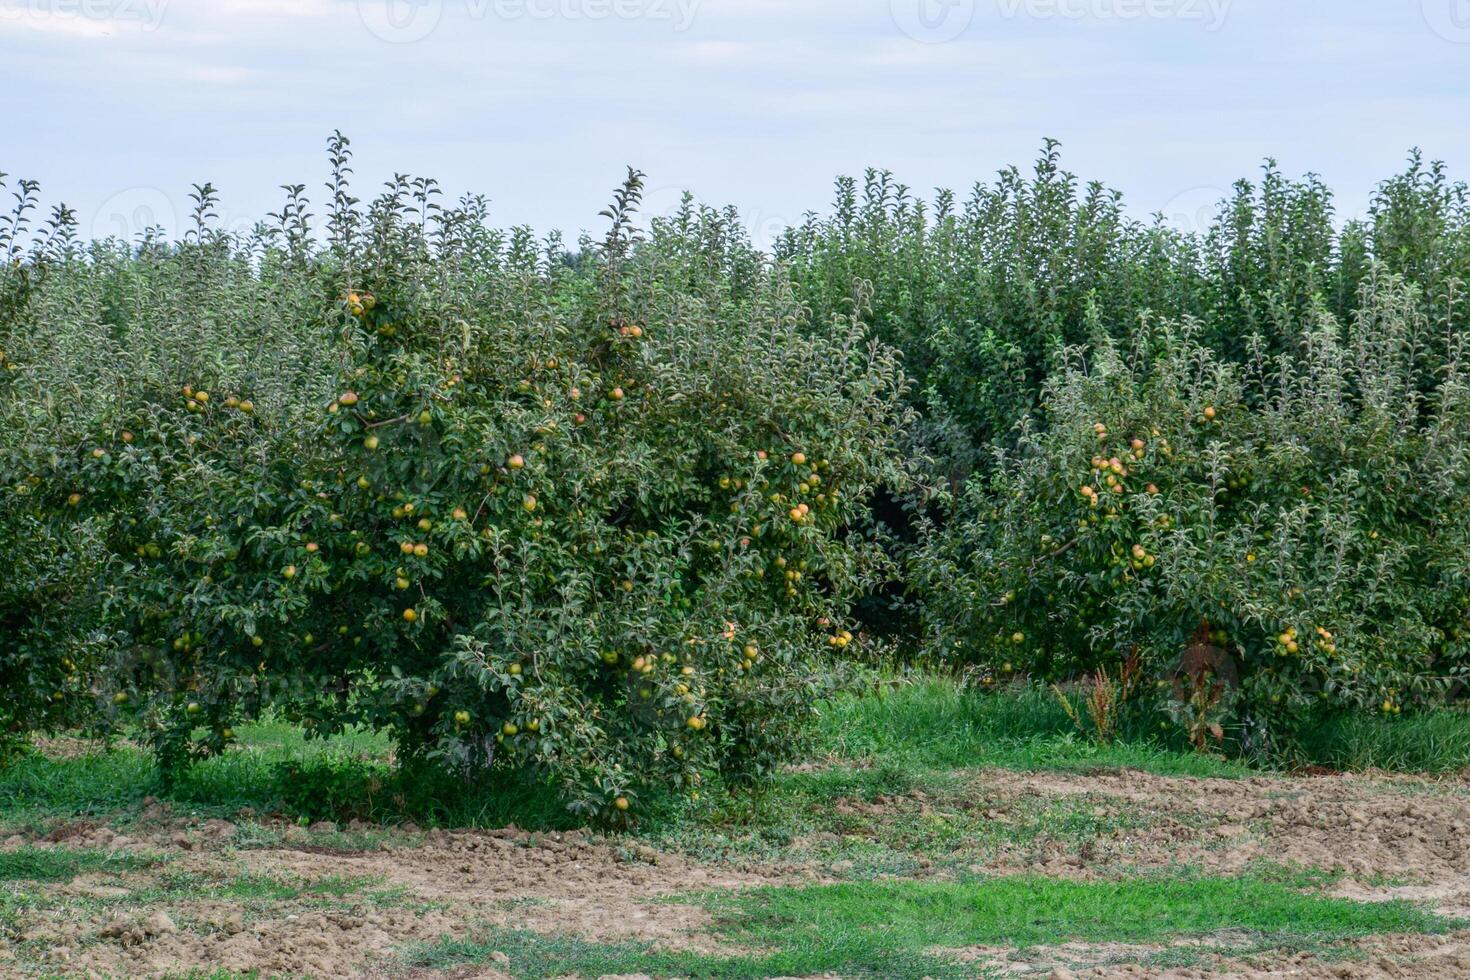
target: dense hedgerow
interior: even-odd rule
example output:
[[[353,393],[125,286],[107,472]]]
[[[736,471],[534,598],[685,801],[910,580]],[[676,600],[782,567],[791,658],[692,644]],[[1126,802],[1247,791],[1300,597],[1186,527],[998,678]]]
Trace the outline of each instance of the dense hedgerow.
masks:
[[[832,211],[788,231],[776,247],[815,318],[855,309],[903,353],[925,441],[955,493],[953,507],[932,507],[913,529],[908,583],[927,630],[909,638],[940,662],[981,663],[1035,678],[1063,681],[1100,666],[1117,673],[1137,646],[1160,693],[1194,726],[1202,712],[1233,723],[1251,744],[1279,749],[1306,716],[1305,705],[1396,711],[1460,693],[1458,495],[1418,488],[1447,486],[1460,452],[1452,404],[1468,312],[1463,293],[1470,273],[1470,194],[1415,152],[1406,171],[1380,184],[1362,218],[1339,221],[1329,189],[1313,176],[1291,181],[1269,160],[1259,180],[1237,182],[1207,227],[1194,234],[1127,218],[1118,194],[1063,171],[1056,145],[1050,143],[1030,176],[1011,168],[961,201],[944,191],[928,204],[884,172],[870,172],[862,186],[843,179]],[[1219,542],[1189,559],[1146,552],[1155,569],[1115,593],[1139,537],[1121,529],[1100,553],[1072,543],[1080,483],[1073,440],[1083,439],[1061,407],[1084,402],[1117,439],[1151,409],[1161,420],[1127,437],[1166,431],[1196,410],[1181,391],[1155,391],[1156,405],[1098,405],[1093,385],[1107,378],[1183,378],[1189,356],[1219,375],[1221,412],[1228,398],[1250,422],[1225,449],[1235,471],[1250,470],[1257,513],[1232,518],[1236,544],[1273,535],[1312,568],[1309,576],[1285,561],[1239,564]],[[1224,666],[1237,690],[1192,692],[1172,678],[1181,659],[1220,658],[1224,650],[1328,622],[1352,625],[1356,673],[1308,671],[1235,651]],[[1167,513],[1181,521],[1171,539],[1223,533],[1193,477],[1175,473],[1192,499],[1171,498]],[[1283,508],[1291,493],[1318,481],[1301,467],[1307,445],[1311,468],[1362,481],[1355,491],[1314,491],[1312,512]],[[1303,389],[1337,393],[1354,428],[1334,442]],[[1325,560],[1334,544],[1327,527],[1387,542],[1379,550]],[[1404,347],[1400,362],[1360,361],[1362,338],[1378,330]],[[1391,460],[1414,480],[1394,485],[1393,508],[1375,496],[1379,469]],[[1260,597],[1295,591],[1309,596],[1290,610]],[[1176,444],[1204,452],[1199,433],[1173,433]],[[1013,590],[1031,604],[1019,610],[993,606]],[[1333,342],[1352,353],[1341,364],[1323,362]],[[1394,407],[1375,401],[1387,386],[1401,399]],[[904,622],[874,618],[876,626],[902,631]],[[1392,417],[1392,437],[1371,428]],[[1368,450],[1404,437],[1379,456]],[[1286,494],[1268,508],[1260,495]]]
[[[1375,262],[1419,288],[1425,317],[1465,330],[1466,310],[1453,296],[1470,277],[1470,210],[1465,185],[1449,181],[1444,168],[1413,155],[1406,171],[1380,185],[1364,218],[1338,222],[1330,190],[1314,177],[1291,181],[1269,160],[1258,182],[1242,180],[1226,195],[1209,227],[1192,234],[1127,216],[1120,194],[1096,182],[1084,184],[1062,168],[1058,145],[1049,141],[1031,176],[1009,167],[991,184],[976,184],[966,200],[942,190],[928,203],[886,172],[870,171],[862,185],[842,179],[830,215],[813,215],[783,235],[775,246],[819,324],[830,315],[859,311],[880,338],[902,351],[926,434],[943,466],[957,478],[986,465],[993,447],[1013,444],[1017,423],[1037,415],[1042,385],[1063,367],[1066,351],[1107,338],[1126,345],[1143,317],[1201,320],[1201,341],[1227,361],[1242,363],[1258,341],[1270,355],[1299,350],[1305,314],[1320,308],[1347,322],[1356,308],[1360,287]]]
[[[288,274],[285,265],[300,268],[300,249],[282,249],[275,229],[265,228],[240,248],[205,227],[214,203],[209,188],[198,188],[195,231],[183,241],[169,245],[154,231],[135,245],[113,241],[84,243],[76,235],[74,214],[60,206],[35,226],[36,185],[21,181],[13,214],[0,231],[5,264],[0,273],[0,513],[0,559],[10,573],[0,579],[0,678],[7,693],[0,708],[0,739],[21,740],[30,732],[84,724],[104,727],[124,719],[113,704],[116,659],[131,650],[126,611],[151,597],[158,584],[134,569],[126,544],[140,525],[178,526],[195,518],[163,509],[149,511],[142,497],[103,507],[108,485],[72,487],[58,497],[42,474],[73,464],[80,447],[107,452],[106,462],[129,470],[131,482],[174,493],[189,476],[184,461],[142,455],[126,443],[170,422],[150,407],[185,378],[206,378],[256,393],[255,400],[290,431],[293,408],[325,391],[334,369],[326,352],[332,334],[317,311],[331,293],[328,285]],[[71,506],[71,493],[92,495],[89,507]],[[211,472],[206,461],[195,460],[200,474]]]
[[[940,533],[924,564],[930,629],[948,653],[988,664],[997,676],[1020,673],[1063,679],[1137,658],[1169,699],[1189,701],[1213,723],[1232,722],[1249,747],[1274,751],[1291,745],[1299,726],[1325,708],[1399,713],[1404,706],[1440,702],[1470,671],[1470,600],[1464,556],[1470,543],[1470,509],[1461,490],[1470,476],[1470,388],[1462,340],[1423,318],[1416,290],[1381,272],[1366,279],[1355,317],[1344,325],[1322,308],[1304,314],[1299,351],[1268,357],[1257,340],[1243,366],[1228,362],[1204,343],[1205,330],[1197,321],[1138,330],[1125,350],[1105,343],[1084,360],[1080,352],[1045,388],[1043,423],[1028,429],[987,478],[967,485],[962,519]]]
[[[1379,187],[1364,217],[1341,222],[1320,180],[1287,180],[1273,164],[1226,195],[1211,226],[1196,235],[1129,218],[1117,193],[1067,174],[1052,143],[1030,176],[1012,168],[962,201],[946,191],[927,204],[883,172],[840,182],[834,210],[787,230],[769,257],[752,247],[733,212],[686,206],[637,234],[638,174],[615,197],[604,241],[492,229],[481,197],[446,205],[433,182],[399,177],[367,205],[351,196],[346,140],[336,139],[321,223],[302,185],[248,235],[214,229],[215,189],[196,187],[194,222],[179,241],[82,242],[65,207],[38,221],[36,185],[22,181],[0,237],[0,603],[0,740],[71,725],[143,733],[169,771],[228,746],[235,723],[272,708],[322,734],[358,722],[393,731],[402,755],[475,770],[493,765],[557,780],[575,808],[615,814],[662,788],[759,775],[791,750],[838,657],[866,645],[853,613],[947,662],[1057,681],[1132,662],[1193,736],[1230,723],[1249,747],[1276,752],[1320,709],[1395,713],[1458,695],[1466,659],[1463,349],[1470,253],[1467,189],[1419,158]]]
[[[478,770],[494,764],[554,776],[575,808],[612,814],[635,807],[641,794],[672,786],[693,792],[706,773],[748,779],[789,755],[829,675],[828,658],[852,639],[844,620],[851,600],[887,574],[888,559],[867,527],[865,502],[876,486],[902,487],[903,377],[894,357],[853,321],[813,334],[784,279],[713,214],[688,212],[635,250],[627,222],[640,187],[636,174],[618,196],[608,240],[569,263],[555,242],[485,231],[479,203],[436,207],[431,184],[398,184],[361,212],[342,189],[335,197],[329,247],[318,254],[289,242],[290,225],[242,245],[201,228],[191,240],[126,259],[114,248],[62,255],[26,308],[12,354],[29,397],[7,399],[6,413],[30,434],[9,440],[6,476],[7,559],[58,567],[4,599],[20,637],[2,659],[24,696],[11,729],[61,722],[56,703],[139,726],[169,770],[229,745],[233,725],[270,707],[322,734],[356,722],[392,730],[402,753]],[[51,639],[67,632],[88,654],[60,657]],[[46,372],[61,370],[62,390],[49,392]]]

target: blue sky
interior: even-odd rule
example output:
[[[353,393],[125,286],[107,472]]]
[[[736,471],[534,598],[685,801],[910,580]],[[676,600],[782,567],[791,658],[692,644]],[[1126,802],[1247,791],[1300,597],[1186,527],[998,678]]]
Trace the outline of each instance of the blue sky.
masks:
[[[758,241],[806,210],[826,208],[835,175],[886,166],[914,188],[966,187],[1005,165],[1032,161],[1045,136],[1062,140],[1067,168],[1120,188],[1135,214],[1163,211],[1178,224],[1192,225],[1232,183],[1273,154],[1288,173],[1318,172],[1337,190],[1342,214],[1360,213],[1375,183],[1397,170],[1412,145],[1470,176],[1470,0],[0,0],[0,87],[6,103],[0,170],[41,179],[48,199],[72,203],[89,233],[130,231],[147,217],[177,229],[192,181],[212,180],[224,195],[223,221],[242,226],[279,205],[279,184],[304,181],[320,201],[326,136],[337,127],[353,138],[361,191],[398,171],[437,177],[448,194],[487,193],[497,223],[576,230],[602,226],[596,214],[630,162],[648,173],[652,210],[670,209],[684,187],[704,201],[742,207]]]

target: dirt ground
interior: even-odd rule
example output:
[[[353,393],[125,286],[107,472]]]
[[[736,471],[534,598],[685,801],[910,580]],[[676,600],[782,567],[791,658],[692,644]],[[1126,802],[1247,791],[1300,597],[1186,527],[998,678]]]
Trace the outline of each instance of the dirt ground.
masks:
[[[85,823],[56,827],[44,838],[11,837],[0,846],[85,847],[167,859],[147,867],[87,872],[65,882],[28,886],[30,901],[11,931],[20,941],[0,948],[0,976],[152,976],[200,968],[317,978],[405,976],[395,956],[408,945],[473,934],[483,924],[606,940],[637,939],[665,948],[719,951],[702,908],[657,901],[680,893],[833,880],[842,873],[799,848],[753,860],[709,864],[627,838],[500,831],[361,833],[359,843],[332,828],[260,827],[179,818],[157,805],[123,833]],[[1032,840],[1026,847],[997,849],[969,870],[1086,878],[1185,864],[1227,874],[1270,861],[1342,872],[1336,893],[1359,900],[1411,899],[1453,916],[1470,917],[1470,780],[1373,777],[1186,779],[1135,774],[1071,775],[990,771],[976,775],[963,792],[980,814],[1003,824],[1021,809],[1064,800],[1108,814],[1144,815],[1086,838]],[[1016,976],[1166,978],[1470,978],[1470,932],[1439,936],[1390,936],[1361,941],[1350,958],[1327,963],[1306,954],[1229,959],[1203,949],[1203,965],[1177,969],[1137,966],[1136,961],[1161,948],[1074,945],[1021,951],[981,947],[957,952],[978,968]],[[932,805],[921,795],[841,803],[880,828]],[[413,977],[504,977],[492,968],[439,974],[416,971]],[[1210,937],[1219,949],[1240,945],[1225,937]]]
[[[1219,873],[1238,872],[1260,861],[1306,866],[1341,873],[1361,881],[1410,877],[1434,883],[1448,901],[1463,900],[1457,907],[1470,914],[1470,779],[1429,781],[1397,776],[1221,779],[1170,778],[1131,773],[1078,776],[1056,774],[989,772],[977,784],[976,791],[987,790],[1002,801],[1028,797],[1062,798],[1079,794],[1101,799],[1106,810],[1150,816],[1146,824],[1072,851],[1059,846],[1027,868],[1051,875],[1084,876],[1124,867],[1152,868],[1184,863]]]

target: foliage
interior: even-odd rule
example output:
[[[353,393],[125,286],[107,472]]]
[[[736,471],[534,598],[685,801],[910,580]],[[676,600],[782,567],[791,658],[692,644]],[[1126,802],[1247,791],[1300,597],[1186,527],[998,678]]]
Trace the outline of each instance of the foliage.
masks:
[[[235,724],[270,707],[322,734],[356,722],[392,731],[403,753],[467,771],[502,765],[552,777],[575,809],[619,816],[645,791],[676,784],[692,794],[707,771],[735,780],[764,773],[791,750],[824,682],[823,661],[853,638],[841,625],[852,598],[889,573],[863,504],[876,485],[901,486],[902,372],[854,320],[812,335],[784,280],[711,213],[689,213],[636,250],[626,215],[639,201],[638,174],[620,191],[611,235],[574,267],[560,260],[559,243],[487,231],[481,201],[443,208],[431,182],[399,180],[361,211],[346,189],[347,145],[336,140],[329,244],[318,254],[292,235],[294,216],[240,244],[206,226],[211,189],[199,188],[200,227],[179,246],[144,246],[133,260],[114,246],[66,255],[34,303],[17,353],[28,395],[6,407],[34,421],[6,465],[11,509],[55,539],[70,561],[91,558],[90,602],[58,585],[55,606],[74,634],[95,639],[95,653],[62,698],[94,705],[99,724],[138,723],[169,775],[231,743]],[[43,397],[47,340],[94,346],[65,383],[107,396],[72,407]],[[56,663],[38,643],[6,650],[7,669]],[[262,356],[237,359],[213,346],[256,317],[233,348]],[[144,362],[137,372],[108,367],[102,349]],[[32,632],[49,623],[50,606],[20,623]],[[113,300],[115,276],[128,279],[125,297]],[[95,604],[97,628],[77,617]]]
[[[272,708],[323,736],[357,723],[392,733],[404,758],[464,773],[493,767],[552,784],[581,811],[616,816],[657,790],[762,776],[797,747],[814,700],[843,675],[838,658],[878,659],[893,645],[1000,680],[1023,674],[1066,683],[1141,658],[1146,702],[1198,746],[1286,752],[1321,711],[1392,714],[1458,697],[1465,667],[1463,342],[1470,257],[1470,193],[1418,154],[1378,188],[1363,219],[1338,221],[1331,192],[1314,175],[1289,180],[1273,162],[1226,194],[1208,227],[1189,232],[1129,217],[1119,193],[1069,174],[1051,141],[1029,174],[1010,167],[963,198],[942,190],[927,202],[883,171],[839,181],[833,209],[786,230],[769,257],[752,247],[735,212],[684,205],[638,230],[642,175],[630,170],[597,241],[491,228],[483,197],[446,202],[433,180],[398,175],[369,203],[354,197],[348,143],[334,136],[324,202],[289,184],[280,211],[242,235],[219,232],[212,184],[194,187],[192,223],[176,241],[151,228],[132,242],[83,242],[65,205],[43,213],[35,181],[17,181],[0,239],[0,638],[0,761],[40,730],[142,731],[169,779],[231,743],[237,724]]]
[[[1464,552],[1470,527],[1464,496],[1470,411],[1459,336],[1426,343],[1436,330],[1422,314],[1418,291],[1378,271],[1365,282],[1355,318],[1344,325],[1320,306],[1306,313],[1300,349],[1268,357],[1257,337],[1249,363],[1232,365],[1203,343],[1203,328],[1192,321],[1140,330],[1126,351],[1105,343],[1089,361],[1077,356],[1045,389],[1046,424],[1028,428],[1014,451],[1002,455],[991,478],[967,486],[962,519],[937,536],[926,572],[932,585],[929,626],[936,641],[959,657],[980,659],[997,669],[1060,678],[1105,667],[1137,653],[1166,697],[1193,669],[1181,656],[1200,625],[1219,652],[1215,672],[1239,676],[1241,742],[1257,749],[1277,748],[1322,706],[1398,713],[1406,705],[1434,703],[1462,681],[1467,668]]]
[[[1041,388],[1061,368],[1068,350],[1107,338],[1126,345],[1142,317],[1202,320],[1202,341],[1228,361],[1244,362],[1248,338],[1259,337],[1268,355],[1297,349],[1303,313],[1319,304],[1341,320],[1355,309],[1359,285],[1374,260],[1426,289],[1436,319],[1450,315],[1449,291],[1470,272],[1465,187],[1449,182],[1441,165],[1425,166],[1416,152],[1406,173],[1382,185],[1366,220],[1336,226],[1331,192],[1314,176],[1292,182],[1268,159],[1258,182],[1240,180],[1223,200],[1208,227],[1185,231],[1128,217],[1120,194],[1096,182],[1084,183],[1062,167],[1059,144],[1048,140],[1030,175],[1008,167],[990,184],[977,183],[964,201],[943,190],[927,203],[887,172],[869,171],[862,184],[842,178],[829,216],[812,215],[782,236],[776,248],[820,324],[829,316],[856,311],[904,355],[926,436],[940,460],[957,479],[975,467],[985,468],[992,444],[1010,445],[1021,420],[1039,420]]]

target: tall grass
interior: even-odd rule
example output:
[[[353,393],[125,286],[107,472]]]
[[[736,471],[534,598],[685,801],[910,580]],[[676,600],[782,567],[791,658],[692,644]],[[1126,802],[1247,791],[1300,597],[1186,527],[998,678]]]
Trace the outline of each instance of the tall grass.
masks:
[[[1326,718],[1310,728],[1301,750],[1307,763],[1345,771],[1378,770],[1443,774],[1470,771],[1470,716],[1464,709],[1444,709],[1391,718],[1341,714]]]
[[[947,678],[923,677],[911,683],[888,684],[867,695],[842,697],[821,708],[820,746],[835,758],[851,760],[876,759],[899,768],[955,769],[992,767],[1021,770],[1083,771],[1133,768],[1162,774],[1204,776],[1240,776],[1250,771],[1245,766],[1207,755],[1184,751],[1139,734],[1105,745],[1082,738],[1054,695],[1044,688],[1028,686],[994,692],[970,691]]]

